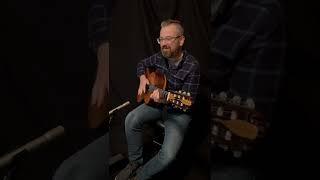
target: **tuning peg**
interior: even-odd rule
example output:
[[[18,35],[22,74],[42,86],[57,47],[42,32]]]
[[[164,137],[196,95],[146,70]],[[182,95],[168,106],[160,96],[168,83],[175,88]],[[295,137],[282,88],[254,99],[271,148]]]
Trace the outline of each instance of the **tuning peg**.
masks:
[[[218,116],[223,116],[223,109],[224,108],[220,107],[216,110],[218,111],[216,112]]]
[[[221,101],[226,101],[227,97],[227,96],[226,92],[222,91],[223,92],[220,92],[217,98]]]
[[[214,135],[218,135],[218,127],[215,125],[214,124],[211,130],[211,134]]]
[[[255,104],[253,99],[252,98],[248,98],[245,102],[245,106],[246,106],[251,109],[255,109]]]
[[[236,120],[237,118],[237,112],[233,110],[232,112],[231,110],[231,114],[230,119],[232,120]]]
[[[242,152],[240,151],[233,151],[233,156],[236,158],[240,158],[242,156]]]
[[[230,100],[232,104],[239,105],[241,104],[241,97],[239,96],[235,96]]]
[[[230,141],[232,136],[231,132],[230,131],[226,131],[225,138],[225,140]]]
[[[179,90],[178,92],[181,93],[183,91]]]
[[[187,92],[187,96],[191,96],[190,92]]]
[[[181,93],[184,95],[186,95],[186,92],[184,91]]]

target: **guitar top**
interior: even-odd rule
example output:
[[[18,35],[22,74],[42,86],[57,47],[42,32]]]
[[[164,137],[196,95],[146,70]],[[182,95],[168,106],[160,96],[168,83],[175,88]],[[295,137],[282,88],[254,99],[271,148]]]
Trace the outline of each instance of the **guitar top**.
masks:
[[[169,104],[173,107],[177,109],[179,109],[183,111],[186,111],[191,108],[192,104],[191,96],[189,92],[179,91],[170,91],[166,90],[166,86],[167,82],[166,77],[165,75],[154,70],[149,68],[147,68],[146,73],[145,72],[146,77],[149,81],[149,85],[147,85],[146,90],[146,92],[141,95],[137,95],[137,102],[145,101],[144,102],[144,103],[149,105],[156,106],[160,104],[156,103],[150,99],[150,96],[154,90],[159,89],[162,97],[164,97],[165,103]]]

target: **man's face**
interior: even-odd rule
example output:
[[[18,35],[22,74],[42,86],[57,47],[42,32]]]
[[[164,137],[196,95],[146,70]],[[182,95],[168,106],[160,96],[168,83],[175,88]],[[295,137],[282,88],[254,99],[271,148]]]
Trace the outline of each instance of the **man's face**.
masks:
[[[160,35],[160,45],[161,51],[163,56],[167,58],[177,58],[182,47],[184,42],[184,37],[179,31],[179,30],[176,25],[172,24],[161,28]]]

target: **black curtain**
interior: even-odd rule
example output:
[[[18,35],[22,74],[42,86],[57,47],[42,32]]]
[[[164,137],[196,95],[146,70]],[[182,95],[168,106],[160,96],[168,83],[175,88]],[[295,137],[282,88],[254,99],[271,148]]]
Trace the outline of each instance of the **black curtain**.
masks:
[[[139,84],[139,80],[136,74],[137,63],[143,59],[148,57],[160,50],[156,40],[159,36],[161,20],[170,19],[176,19],[181,21],[184,27],[186,39],[184,48],[188,51],[199,61],[202,74],[206,74],[206,70],[209,53],[209,35],[208,31],[209,27],[210,5],[210,0],[137,0],[133,1],[119,0],[114,3],[111,36],[110,62],[111,94],[111,101],[114,107],[128,100],[132,103],[129,107],[123,108],[119,114],[118,118],[114,119],[111,125],[110,140],[113,153],[122,153],[126,154],[127,149],[124,130],[124,124],[125,116],[134,108],[138,105],[136,102],[137,89]],[[206,133],[206,127],[201,131]],[[200,119],[195,119],[195,121],[201,122]],[[206,126],[205,122],[201,124]],[[205,139],[203,138],[197,142]]]
[[[110,73],[112,90],[111,94],[115,96],[115,103],[119,103],[123,101],[128,100],[135,103],[136,94],[138,83],[136,75],[136,66],[139,61],[159,51],[159,46],[155,40],[159,35],[161,21],[170,18],[182,21],[185,31],[186,39],[185,48],[193,55],[197,58],[204,73],[208,56],[208,39],[209,9],[209,0],[160,0],[142,0],[132,1],[118,0],[115,4],[113,17],[113,22],[111,36],[111,61],[110,65],[111,69]]]

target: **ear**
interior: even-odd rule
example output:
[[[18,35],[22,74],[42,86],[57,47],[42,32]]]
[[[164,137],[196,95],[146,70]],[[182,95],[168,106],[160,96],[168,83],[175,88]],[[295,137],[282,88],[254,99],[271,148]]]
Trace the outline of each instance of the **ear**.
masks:
[[[183,34],[180,38],[179,45],[182,47],[184,44],[185,40],[185,36]]]

